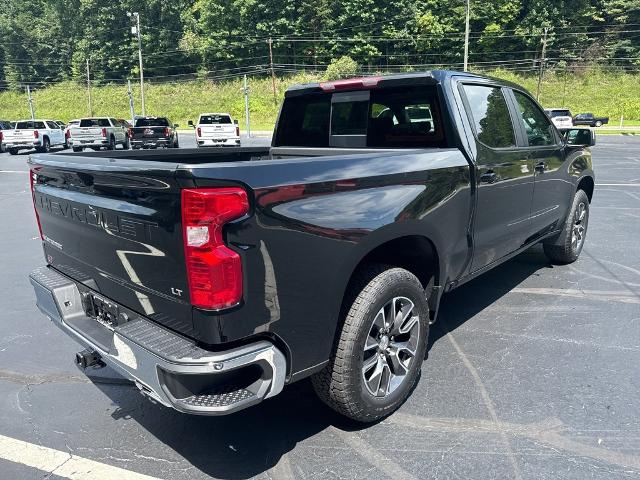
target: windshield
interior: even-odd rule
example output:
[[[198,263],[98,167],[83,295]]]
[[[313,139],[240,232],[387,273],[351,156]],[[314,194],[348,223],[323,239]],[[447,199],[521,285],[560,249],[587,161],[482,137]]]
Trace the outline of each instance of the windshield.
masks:
[[[44,122],[36,121],[25,121],[21,122],[16,123],[16,129],[44,129],[46,128]]]
[[[153,126],[170,127],[169,123],[167,119],[163,117],[156,118],[140,118],[136,119],[135,127],[146,127]]]
[[[232,124],[231,117],[228,115],[201,115],[198,123],[202,125],[213,124]]]
[[[82,127],[109,127],[111,126],[108,118],[101,118],[99,119],[82,119],[80,122],[79,126]]]

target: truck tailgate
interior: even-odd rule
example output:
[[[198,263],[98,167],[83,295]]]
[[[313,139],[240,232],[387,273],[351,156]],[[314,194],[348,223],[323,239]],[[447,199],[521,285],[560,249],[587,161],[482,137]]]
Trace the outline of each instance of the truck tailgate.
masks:
[[[155,162],[96,158],[77,156],[35,156],[30,160],[34,193],[34,203],[41,227],[45,254],[48,264],[102,296],[113,300],[174,330],[189,335],[193,334],[191,307],[188,301],[188,290],[180,215],[180,188],[174,176],[177,164],[170,162]]]

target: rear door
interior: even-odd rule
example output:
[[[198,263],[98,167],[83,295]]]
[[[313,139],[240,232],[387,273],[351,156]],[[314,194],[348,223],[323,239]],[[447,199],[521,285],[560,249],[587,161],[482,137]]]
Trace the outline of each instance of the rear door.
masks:
[[[104,298],[113,300],[172,329],[188,335],[194,335],[188,293],[180,212],[180,189],[174,175],[177,164],[170,162],[166,163],[103,158],[52,155],[31,157],[35,173],[34,200],[42,231],[46,262]]]
[[[64,136],[63,132],[60,127],[56,122],[52,121],[46,121],[47,124],[50,131],[49,133],[50,139],[50,145],[59,145],[64,143]]]
[[[567,212],[567,208],[574,190],[573,182],[568,181],[568,173],[563,169],[564,159],[564,151],[560,136],[541,108],[530,96],[522,92],[513,89],[512,93],[518,116],[518,123],[520,127],[526,144],[522,149],[533,165],[534,175],[534,190],[531,211],[530,241],[540,237],[551,231],[558,229]]]
[[[530,211],[533,192],[533,170],[531,161],[518,145],[520,132],[514,128],[515,112],[505,96],[507,89],[499,86],[483,83],[464,83],[460,88],[468,118],[473,130],[476,147],[476,177],[477,195],[474,222],[474,250],[471,270],[475,271],[487,266],[521,247],[526,243],[530,230]]]

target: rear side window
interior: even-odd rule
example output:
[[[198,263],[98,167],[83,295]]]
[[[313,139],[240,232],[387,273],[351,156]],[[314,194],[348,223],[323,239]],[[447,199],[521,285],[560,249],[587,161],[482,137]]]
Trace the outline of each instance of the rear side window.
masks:
[[[463,87],[468,105],[468,113],[474,127],[478,140],[489,147],[496,148],[504,148],[515,146],[515,137],[510,115],[505,98],[500,88],[481,85],[464,85]]]
[[[60,129],[60,127],[57,123],[57,122],[52,121],[48,121],[47,123],[49,128],[52,129]]]
[[[198,124],[204,125],[211,124],[231,124],[232,122],[230,116],[226,115],[201,115]]]
[[[334,93],[321,93],[285,98],[276,134],[275,146],[335,147],[350,148],[360,147],[389,148],[417,148],[445,146],[444,130],[442,125],[435,87],[422,86],[418,87],[390,88]]]
[[[79,127],[110,127],[111,125],[108,118],[100,118],[98,119],[82,119],[80,122]]]

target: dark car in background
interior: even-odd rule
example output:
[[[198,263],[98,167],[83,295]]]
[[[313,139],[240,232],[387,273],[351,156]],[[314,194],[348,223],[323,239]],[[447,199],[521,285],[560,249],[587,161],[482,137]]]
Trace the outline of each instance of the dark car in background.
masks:
[[[5,152],[3,130],[9,130],[13,129],[13,126],[10,121],[0,120],[0,153]]]
[[[179,148],[178,134],[176,130],[178,125],[173,123],[166,117],[148,117],[139,117],[135,119],[135,125],[129,129],[130,144],[133,149],[146,148],[156,148],[160,147],[169,148]]]
[[[609,124],[609,117],[597,117],[592,113],[583,113],[573,116],[573,125],[576,126],[584,125],[594,127],[599,127],[605,124]]]

